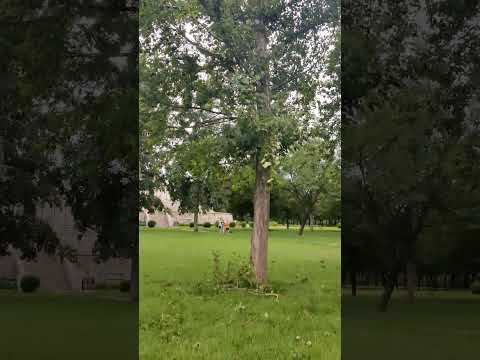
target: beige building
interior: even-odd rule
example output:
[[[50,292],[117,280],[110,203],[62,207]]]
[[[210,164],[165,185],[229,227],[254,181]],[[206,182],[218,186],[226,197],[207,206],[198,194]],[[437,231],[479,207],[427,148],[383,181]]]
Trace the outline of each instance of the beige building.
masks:
[[[35,261],[27,261],[20,259],[20,252],[11,251],[11,255],[6,257],[0,257],[0,279],[15,279],[18,285],[23,275],[36,275],[40,280],[40,290],[51,291],[80,291],[88,289],[87,284],[93,280],[95,284],[111,284],[130,279],[130,259],[112,259],[104,263],[96,264],[92,251],[97,235],[93,232],[87,232],[82,239],[78,239],[78,232],[75,228],[73,216],[68,208],[56,208],[45,206],[37,209],[37,216],[47,222],[56,233],[63,245],[69,245],[77,250],[78,256],[74,263],[64,258],[63,262],[57,257],[41,253]]]
[[[194,219],[194,213],[180,213],[178,203],[172,201],[168,193],[164,192],[159,192],[156,195],[161,201],[167,211],[161,212],[156,212],[152,214],[147,213],[146,211],[140,212],[139,217],[139,222],[146,223],[151,220],[155,221],[157,227],[171,227],[183,224],[190,224]],[[213,224],[217,221],[223,220],[227,223],[231,223],[234,220],[232,214],[224,212],[219,212],[211,210],[199,213],[198,223],[202,224],[206,222]]]

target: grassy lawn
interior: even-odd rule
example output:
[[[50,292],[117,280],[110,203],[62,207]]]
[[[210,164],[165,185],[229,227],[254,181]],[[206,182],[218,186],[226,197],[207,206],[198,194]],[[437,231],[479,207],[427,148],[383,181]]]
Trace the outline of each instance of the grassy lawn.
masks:
[[[0,324],[1,328],[0,345],[0,359],[5,360],[17,360],[32,359],[41,360],[64,359],[74,360],[135,359],[138,349],[137,307],[124,301],[107,299],[94,295],[19,294],[14,291],[0,290]]]
[[[415,304],[409,304],[404,300],[406,296],[403,292],[396,292],[387,313],[380,313],[377,309],[379,295],[377,291],[363,290],[356,298],[346,295],[342,298],[342,356],[345,360],[362,359],[374,360],[378,359],[405,360],[428,359],[443,360],[478,359],[478,344],[480,344],[480,296],[475,296],[468,292],[453,291],[419,292]]]
[[[269,276],[271,283],[281,290],[278,302],[274,297],[258,296],[239,291],[216,294],[196,291],[198,283],[204,283],[212,277],[212,250],[219,252],[224,262],[236,254],[248,259],[250,231],[235,229],[234,233],[221,235],[214,230],[201,229],[201,233],[194,233],[188,229],[154,229],[142,228],[140,235],[141,246],[140,277],[140,360],[156,359],[255,360],[310,359],[315,360],[340,359],[340,233],[337,229],[307,231],[302,238],[292,231],[276,230],[270,232],[269,253]]]

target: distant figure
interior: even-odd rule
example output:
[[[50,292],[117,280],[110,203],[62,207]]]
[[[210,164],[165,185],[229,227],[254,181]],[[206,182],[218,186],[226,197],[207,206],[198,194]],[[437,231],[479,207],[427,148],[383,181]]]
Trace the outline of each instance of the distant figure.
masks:
[[[219,223],[220,228],[220,232],[223,233],[225,232],[225,224],[223,219],[220,219],[220,225]]]

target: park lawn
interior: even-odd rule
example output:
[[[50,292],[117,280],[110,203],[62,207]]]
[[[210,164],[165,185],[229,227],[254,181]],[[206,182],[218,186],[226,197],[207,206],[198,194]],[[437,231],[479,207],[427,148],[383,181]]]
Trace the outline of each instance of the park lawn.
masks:
[[[234,253],[248,260],[250,241],[250,231],[237,229],[231,234],[220,234],[216,231],[203,229],[197,234],[188,229],[155,229],[141,228],[140,235],[140,360],[164,359],[188,360],[192,359],[219,360],[255,360],[310,359],[315,360],[340,359],[340,236],[339,230],[307,231],[302,238],[292,231],[276,230],[270,232],[269,247],[269,278],[271,283],[279,289],[280,297],[278,303],[274,297],[259,296],[237,291],[222,293],[196,291],[198,283],[207,284],[206,279],[211,279],[212,265],[212,251],[220,252],[223,262],[235,257]]]
[[[406,296],[404,291],[396,291],[387,313],[382,313],[377,310],[379,291],[363,290],[354,298],[345,292],[342,301],[342,355],[343,359],[374,360],[378,359],[403,360],[429,359],[442,360],[449,360],[472,359],[478,358],[478,346],[480,342],[480,296],[464,291],[422,291],[417,293],[417,298],[414,304],[408,304],[405,300]]]
[[[135,359],[138,352],[138,310],[136,305],[129,303],[125,300],[114,300],[98,295],[60,295],[35,293],[31,294],[21,294],[11,290],[0,290],[0,324],[1,328],[0,345],[0,359],[5,360],[19,360],[30,359],[41,360],[64,359],[74,360]]]

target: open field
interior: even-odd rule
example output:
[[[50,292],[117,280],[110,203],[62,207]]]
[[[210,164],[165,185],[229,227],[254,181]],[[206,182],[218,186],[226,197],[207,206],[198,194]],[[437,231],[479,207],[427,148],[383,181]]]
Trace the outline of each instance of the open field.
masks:
[[[340,359],[340,235],[338,229],[308,231],[300,238],[294,231],[274,230],[270,232],[269,253],[269,279],[280,294],[278,302],[272,297],[254,295],[241,291],[229,291],[222,294],[207,290],[213,266],[212,250],[221,254],[220,259],[225,262],[236,254],[248,260],[250,231],[237,229],[231,234],[220,234],[212,229],[194,233],[189,229],[154,229],[142,228],[140,235],[140,359],[145,360],[157,359],[254,360],[310,359],[315,360]]]
[[[480,296],[475,296],[465,291],[426,291],[418,292],[416,302],[409,305],[405,300],[406,296],[403,291],[395,291],[389,310],[385,313],[380,313],[377,309],[379,295],[378,291],[366,290],[360,290],[358,296],[354,298],[345,292],[342,302],[342,357],[346,360],[356,359],[361,360],[389,359],[394,360],[412,360],[421,359],[450,360],[471,359],[478,358],[478,344],[480,344]]]
[[[138,350],[137,325],[137,306],[124,300],[115,300],[95,295],[57,295],[36,293],[32,294],[19,294],[15,291],[7,290],[0,290],[0,324],[1,328],[0,345],[0,359],[5,360],[17,360],[32,359],[41,360],[64,359],[74,360],[135,359]]]

